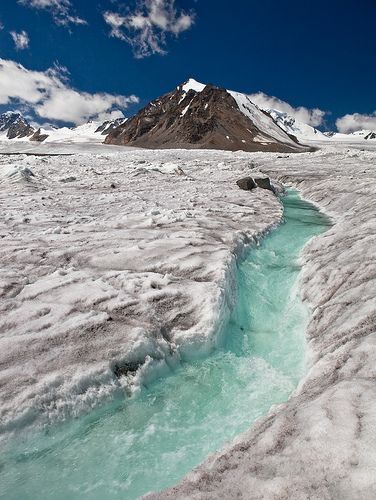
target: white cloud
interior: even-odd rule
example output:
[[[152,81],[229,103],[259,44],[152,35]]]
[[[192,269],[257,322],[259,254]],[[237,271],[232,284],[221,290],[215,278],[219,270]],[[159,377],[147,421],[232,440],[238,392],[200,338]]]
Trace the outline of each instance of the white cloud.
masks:
[[[51,120],[60,120],[76,124],[80,124],[90,119],[101,119],[110,116],[120,117],[117,108],[126,108],[129,104],[138,102],[138,98],[134,95],[128,96],[116,95],[105,93],[90,93],[77,90],[69,86],[66,68],[56,65],[44,72],[29,70],[14,61],[0,59],[0,104],[16,103],[24,108],[32,109],[38,116]]]
[[[108,112],[99,113],[98,116],[97,120],[102,122],[106,121],[110,121],[115,120],[120,118],[124,118],[124,115],[122,111],[116,109]]]
[[[51,13],[56,24],[65,26],[71,24],[82,25],[87,23],[85,20],[75,15],[72,11],[72,4],[70,0],[18,0],[18,3],[31,8],[47,10]]]
[[[256,105],[265,110],[270,109],[274,109],[289,114],[297,120],[312,126],[316,127],[322,124],[325,116],[326,112],[317,108],[311,109],[301,106],[296,108],[278,98],[264,94],[263,91],[249,95],[249,97]]]
[[[109,11],[103,13],[104,20],[111,27],[110,36],[115,37],[128,43],[132,46],[134,53],[137,58],[142,58],[154,54],[165,54],[166,35],[171,34],[177,36],[184,31],[188,30],[194,24],[194,14],[178,10],[175,6],[175,0],[141,0],[135,10],[125,15]]]
[[[357,113],[344,115],[344,116],[336,120],[336,125],[339,132],[344,133],[350,133],[356,131],[365,129],[366,130],[376,130],[376,111],[368,115],[366,114],[361,114]]]
[[[30,40],[28,35],[26,31],[22,30],[24,31],[19,32],[11,31],[10,34],[14,42],[15,46],[17,50],[22,50],[28,48]]]

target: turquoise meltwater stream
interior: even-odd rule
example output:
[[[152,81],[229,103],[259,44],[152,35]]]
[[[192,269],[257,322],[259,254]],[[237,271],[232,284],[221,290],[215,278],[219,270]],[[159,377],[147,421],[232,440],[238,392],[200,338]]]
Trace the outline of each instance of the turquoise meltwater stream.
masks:
[[[266,414],[271,406],[287,399],[305,372],[305,331],[309,317],[309,310],[299,297],[296,285],[299,269],[298,257],[303,246],[311,237],[324,231],[329,224],[329,220],[310,204],[302,200],[294,190],[283,198],[284,210],[284,222],[262,240],[261,245],[252,247],[238,268],[238,301],[227,328],[224,346],[205,359],[184,363],[170,376],[158,380],[134,397],[115,401],[77,419],[19,436],[9,441],[0,456],[0,497],[13,500],[40,499],[90,499],[103,500],[120,499],[131,500],[151,490],[159,490],[174,483],[209,454],[218,449],[227,441],[246,429],[260,416]]]

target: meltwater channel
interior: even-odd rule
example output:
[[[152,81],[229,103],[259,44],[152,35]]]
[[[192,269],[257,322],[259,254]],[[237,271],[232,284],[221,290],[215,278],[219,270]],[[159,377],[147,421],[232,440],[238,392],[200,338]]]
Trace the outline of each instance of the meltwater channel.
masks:
[[[208,455],[248,427],[274,404],[287,399],[305,372],[305,331],[309,317],[309,309],[301,302],[296,285],[299,269],[298,256],[304,244],[313,236],[325,230],[329,223],[328,219],[313,206],[301,199],[296,191],[291,191],[283,198],[284,222],[264,238],[258,246],[253,246],[238,267],[238,301],[227,328],[224,345],[207,358],[181,364],[171,376],[158,380],[134,397],[115,401],[80,418],[23,436],[11,440],[0,454],[0,498],[21,500],[35,499],[120,499],[131,500],[151,490],[156,491],[173,484]]]

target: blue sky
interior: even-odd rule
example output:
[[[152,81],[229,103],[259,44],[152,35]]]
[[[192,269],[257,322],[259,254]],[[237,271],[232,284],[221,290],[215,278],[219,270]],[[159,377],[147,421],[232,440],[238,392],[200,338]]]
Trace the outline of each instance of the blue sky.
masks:
[[[376,128],[375,102],[376,74],[375,56],[376,52],[376,2],[372,0],[299,0],[228,1],[192,0],[140,0],[123,2],[115,0],[0,0],[0,58],[7,61],[0,74],[0,109],[15,107],[27,111],[41,122],[61,120],[65,122],[79,123],[90,116],[99,117],[115,116],[119,108],[127,115],[153,98],[168,91],[191,76],[201,81],[252,94],[260,91],[290,104],[292,111],[300,105],[307,109],[306,115],[298,110],[297,117],[307,116],[309,121],[324,128],[334,128],[335,121],[342,116],[342,131],[359,128]],[[13,88],[15,80],[24,82],[19,90]],[[45,85],[41,97],[34,94],[41,85]],[[14,66],[12,62],[23,64],[25,72]],[[325,114],[310,113],[311,109],[322,110]],[[270,100],[273,105],[283,107],[280,101]]]

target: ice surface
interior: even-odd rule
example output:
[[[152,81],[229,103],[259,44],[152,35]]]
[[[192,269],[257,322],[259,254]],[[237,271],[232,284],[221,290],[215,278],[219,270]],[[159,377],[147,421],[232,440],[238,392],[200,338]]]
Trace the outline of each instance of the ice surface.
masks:
[[[171,485],[226,441],[248,428],[251,422],[268,411],[271,405],[286,400],[305,372],[305,329],[309,316],[308,307],[302,303],[295,283],[300,269],[297,261],[301,248],[309,238],[327,228],[327,220],[314,208],[291,192],[284,199],[284,222],[269,234],[257,245],[253,245],[239,264],[236,278],[237,286],[237,300],[229,322],[226,326],[220,346],[209,356],[173,367],[171,375],[155,381],[144,378],[142,391],[133,398],[119,398],[83,416],[29,435],[15,438],[2,449],[0,460],[7,465],[0,473],[0,496],[10,500],[24,498],[80,499],[90,493],[90,500],[134,499],[143,493]]]
[[[176,487],[158,498],[342,498],[374,498],[376,494],[375,382],[376,350],[376,268],[374,251],[376,242],[375,147],[364,140],[360,145],[334,144],[314,153],[287,155],[209,151],[143,151],[91,145],[89,153],[83,153],[84,146],[46,145],[28,146],[28,151],[77,153],[72,156],[41,157],[27,156],[1,156],[0,283],[1,296],[0,331],[0,371],[1,427],[3,435],[32,423],[39,424],[83,412],[119,392],[133,390],[140,381],[125,368],[140,364],[172,362],[179,356],[190,356],[199,347],[207,351],[216,341],[214,334],[231,310],[231,296],[228,292],[236,256],[245,243],[280,219],[281,208],[273,194],[258,189],[250,193],[238,190],[235,180],[256,168],[298,188],[334,218],[335,226],[307,246],[302,257],[305,264],[301,282],[302,297],[312,305],[312,319],[307,332],[311,368],[291,400],[278,406],[225,449],[216,454],[189,475]],[[25,167],[35,174],[25,183]]]
[[[315,238],[306,247],[302,258],[305,265],[301,280],[301,288],[304,298],[312,306],[312,318],[307,331],[310,370],[289,401],[276,407],[250,429],[221,451],[215,454],[193,471],[176,487],[149,498],[178,499],[188,498],[203,499],[232,498],[263,499],[333,499],[376,498],[376,439],[375,434],[376,402],[376,264],[375,255],[376,241],[375,152],[347,148],[336,145],[317,152],[277,158],[270,155],[253,155],[254,159],[263,164],[262,170],[276,177],[281,181],[298,186],[304,196],[318,204],[333,218],[335,225],[322,235]]]
[[[251,171],[250,157],[244,153],[127,150],[111,153],[104,147],[102,152],[64,156],[0,156],[0,201],[2,206],[0,261],[1,269],[0,360],[1,432],[79,414],[119,392],[138,390],[139,374],[129,374],[126,366],[153,366],[210,351],[216,343],[216,337],[232,308],[231,284],[236,256],[246,243],[279,221],[282,207],[272,193],[259,189],[251,193],[239,190],[235,181]],[[55,151],[44,145],[43,151]]]

